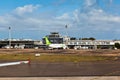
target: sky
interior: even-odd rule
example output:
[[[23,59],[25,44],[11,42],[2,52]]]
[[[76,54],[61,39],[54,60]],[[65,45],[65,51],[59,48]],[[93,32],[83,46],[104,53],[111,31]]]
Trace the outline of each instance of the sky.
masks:
[[[74,37],[78,38],[93,37],[99,40],[111,40],[120,39],[120,0],[0,0],[0,39],[5,39],[9,38],[9,27],[11,27],[11,34],[12,38],[19,39],[27,39],[40,40],[46,35],[50,34],[50,32],[59,32],[62,36],[66,36]],[[65,28],[65,25],[67,25],[67,28]]]

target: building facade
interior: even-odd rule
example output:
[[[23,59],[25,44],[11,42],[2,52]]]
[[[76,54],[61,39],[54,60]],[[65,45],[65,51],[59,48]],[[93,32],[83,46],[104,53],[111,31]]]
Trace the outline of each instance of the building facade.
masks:
[[[52,44],[64,44],[70,49],[114,49],[115,42],[116,43],[120,43],[119,39],[118,41],[110,40],[80,40],[74,39],[76,40],[71,40],[70,37],[66,36],[62,37],[64,36],[62,36],[57,32],[51,32],[50,35],[46,35]],[[9,47],[10,44],[12,48],[37,48],[35,47],[40,48],[46,48],[46,45],[45,38],[43,38],[42,41],[39,40],[35,41],[37,40],[21,39],[3,40],[0,40],[0,48],[5,48]]]
[[[23,40],[16,39],[12,39],[10,40],[0,40],[0,48],[22,48],[20,49],[29,48],[34,48],[34,41],[32,40],[27,40],[23,39]]]
[[[50,35],[46,35],[47,38],[48,36],[48,38],[52,44],[59,44],[63,43],[63,37],[58,34],[60,33],[56,32],[51,32]],[[43,40],[43,44],[46,44],[45,39],[46,38],[41,39]]]
[[[114,41],[110,40],[69,40],[67,43],[67,44],[69,48],[80,49],[113,49],[114,47]]]

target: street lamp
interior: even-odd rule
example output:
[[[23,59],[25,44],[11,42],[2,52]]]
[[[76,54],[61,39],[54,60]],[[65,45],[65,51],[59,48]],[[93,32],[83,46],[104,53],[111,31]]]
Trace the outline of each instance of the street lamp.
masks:
[[[11,27],[9,27],[9,48],[11,48]]]

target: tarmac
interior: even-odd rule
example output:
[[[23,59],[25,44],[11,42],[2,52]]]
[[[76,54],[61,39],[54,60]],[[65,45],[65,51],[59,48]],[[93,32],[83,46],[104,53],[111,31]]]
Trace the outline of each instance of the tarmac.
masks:
[[[17,77],[13,78],[9,77],[10,78],[0,78],[0,80],[120,80],[120,77],[118,76],[114,76],[104,77],[100,77],[97,76],[93,77],[25,77],[24,78],[22,77],[23,78],[19,77],[15,78]]]
[[[52,63],[35,62],[31,62],[31,64],[24,64],[16,65],[12,66],[0,67],[0,80],[120,80],[120,56],[117,60],[113,61],[104,61],[88,62],[78,62],[80,63],[72,62],[66,62],[60,63],[62,62]],[[117,53],[120,51],[116,52]],[[1,60],[0,62],[2,62]],[[7,62],[6,60],[5,62]]]
[[[88,76],[86,77],[93,76],[120,76],[120,61],[106,61],[102,62],[103,61],[99,62],[87,62],[71,63],[73,62],[67,63],[69,62],[61,63],[47,63],[33,62],[29,65],[30,64],[26,64],[16,65],[12,66],[0,67],[0,77],[84,77]]]

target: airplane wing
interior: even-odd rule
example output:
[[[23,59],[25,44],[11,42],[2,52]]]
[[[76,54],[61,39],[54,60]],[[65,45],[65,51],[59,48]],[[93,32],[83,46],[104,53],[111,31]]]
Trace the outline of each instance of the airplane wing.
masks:
[[[27,61],[19,61],[17,62],[12,62],[4,63],[0,63],[0,67],[9,66],[16,65],[25,64],[29,64],[31,62]]]

